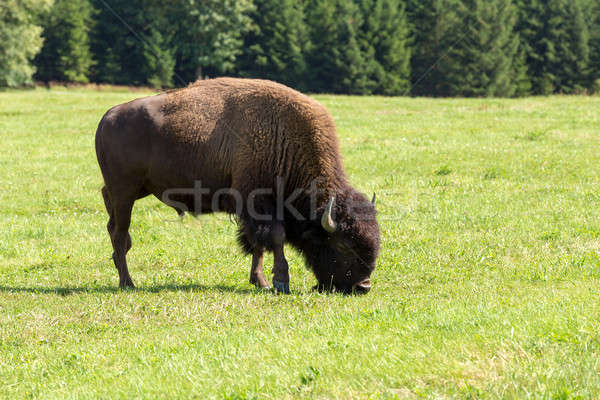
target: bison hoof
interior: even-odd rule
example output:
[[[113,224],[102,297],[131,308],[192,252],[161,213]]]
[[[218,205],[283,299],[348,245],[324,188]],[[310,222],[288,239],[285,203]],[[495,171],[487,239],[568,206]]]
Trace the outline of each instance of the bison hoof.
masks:
[[[267,285],[255,284],[254,284],[257,290],[262,291],[270,291],[272,289],[270,285],[266,284]]]
[[[275,290],[276,293],[290,294],[289,283],[290,282],[281,282],[274,280],[273,281],[273,286]]]
[[[120,282],[119,287],[122,289],[134,289],[135,287],[135,286],[131,280],[129,280],[125,282]]]
[[[250,279],[250,283],[256,286],[257,289],[262,290],[271,290],[271,286],[268,283],[264,277],[257,277],[251,276]]]

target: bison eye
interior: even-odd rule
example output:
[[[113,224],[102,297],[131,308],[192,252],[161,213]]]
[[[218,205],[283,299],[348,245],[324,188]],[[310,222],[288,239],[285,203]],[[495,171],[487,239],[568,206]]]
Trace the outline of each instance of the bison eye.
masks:
[[[352,270],[350,269],[348,269],[345,275],[347,277],[345,278],[350,278],[352,274]]]

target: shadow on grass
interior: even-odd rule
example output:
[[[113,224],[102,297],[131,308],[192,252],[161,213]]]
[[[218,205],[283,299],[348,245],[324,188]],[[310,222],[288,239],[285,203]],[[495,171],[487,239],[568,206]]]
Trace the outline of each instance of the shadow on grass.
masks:
[[[170,292],[216,292],[225,293],[252,294],[261,293],[260,289],[238,287],[234,286],[218,285],[186,284],[164,284],[166,285],[143,286],[130,289],[121,289],[116,286],[74,287],[20,287],[0,286],[0,292],[11,293],[53,294],[63,295],[64,296],[79,293],[107,293],[130,292],[145,292],[149,293]]]

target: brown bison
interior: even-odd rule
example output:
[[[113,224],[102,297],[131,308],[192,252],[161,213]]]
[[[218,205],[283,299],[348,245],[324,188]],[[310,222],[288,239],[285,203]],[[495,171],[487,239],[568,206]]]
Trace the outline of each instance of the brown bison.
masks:
[[[119,274],[121,287],[134,287],[126,262],[126,255],[132,244],[128,232],[133,204],[138,199],[152,194],[182,214],[188,212],[196,214],[222,211],[237,215],[239,226],[238,238],[244,250],[252,256],[250,281],[260,287],[269,288],[263,272],[263,252],[268,249],[274,253],[273,285],[277,291],[289,293],[288,264],[284,256],[284,243],[289,243],[300,250],[316,277],[318,290],[335,290],[347,293],[368,292],[379,249],[379,232],[374,205],[349,185],[342,165],[334,122],[324,107],[316,101],[285,86],[270,81],[222,78],[197,82],[185,88],[135,100],[112,108],[103,116],[96,133],[96,152],[105,183],[102,192],[109,217],[108,228],[113,248],[113,259]]]

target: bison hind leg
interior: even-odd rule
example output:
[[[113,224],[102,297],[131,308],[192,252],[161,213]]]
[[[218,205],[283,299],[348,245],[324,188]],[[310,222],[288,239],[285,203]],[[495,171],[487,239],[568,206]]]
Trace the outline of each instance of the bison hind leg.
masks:
[[[252,262],[249,280],[251,284],[254,284],[257,288],[264,289],[271,289],[271,288],[264,275],[263,267],[264,249],[262,248],[258,248],[254,250],[252,257]]]
[[[252,254],[252,261],[250,273],[249,282],[258,288],[265,289],[271,289],[264,275],[263,264],[264,253],[265,249],[256,243],[251,243],[249,237],[245,233],[243,226],[239,226],[238,231],[237,238],[240,245],[246,254]]]
[[[132,245],[131,238],[128,231],[130,223],[132,210],[135,197],[131,198],[116,198],[111,194],[109,189],[105,186],[102,191],[106,208],[109,215],[109,220],[107,227],[111,240],[113,248],[113,253],[112,257],[119,274],[120,283],[120,287],[134,287],[133,283],[128,270],[126,260],[126,255]]]

